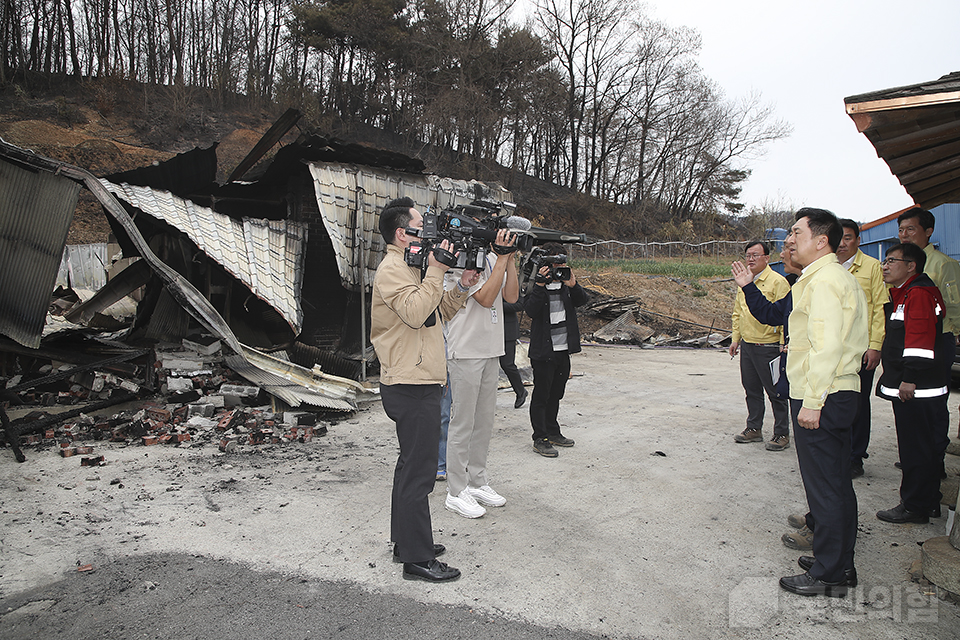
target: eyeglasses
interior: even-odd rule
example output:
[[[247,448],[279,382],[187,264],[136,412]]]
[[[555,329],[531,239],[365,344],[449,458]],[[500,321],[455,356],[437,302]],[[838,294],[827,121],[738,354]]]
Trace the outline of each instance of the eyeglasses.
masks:
[[[761,254],[745,254],[745,257],[747,261],[760,259],[767,256],[765,254],[759,253]]]
[[[910,260],[887,257],[880,263],[883,265],[890,265],[895,262],[915,262]]]

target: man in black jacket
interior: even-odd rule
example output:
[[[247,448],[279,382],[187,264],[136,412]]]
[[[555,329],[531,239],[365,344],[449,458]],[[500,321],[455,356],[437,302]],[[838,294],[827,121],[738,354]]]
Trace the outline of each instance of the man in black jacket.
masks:
[[[571,369],[570,354],[580,352],[580,335],[575,308],[588,302],[588,296],[571,271],[567,280],[558,280],[550,276],[559,270],[561,274],[568,270],[563,246],[549,242],[542,247],[546,254],[554,257],[551,263],[540,266],[535,284],[523,299],[524,310],[531,319],[531,334],[529,352],[534,378],[534,387],[531,399],[530,413],[535,451],[544,457],[557,457],[558,453],[554,446],[572,447],[575,441],[562,435],[557,418],[559,407]]]

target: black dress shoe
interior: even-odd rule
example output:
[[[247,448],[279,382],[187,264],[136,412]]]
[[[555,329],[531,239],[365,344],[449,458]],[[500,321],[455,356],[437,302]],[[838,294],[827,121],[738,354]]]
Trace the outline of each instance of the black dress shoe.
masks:
[[[409,580],[422,580],[430,582],[443,582],[456,580],[460,577],[461,573],[458,569],[451,567],[440,561],[433,559],[424,565],[414,563],[404,563],[403,568],[403,578]]]
[[[849,587],[856,587],[858,583],[857,573],[855,568],[845,570],[845,579],[844,584]],[[809,571],[815,562],[816,560],[814,556],[800,556],[798,559],[798,565],[805,571]]]
[[[528,396],[528,392],[527,392],[526,388],[522,388],[520,394],[518,394],[514,405],[515,409],[521,408],[524,404]]]
[[[445,553],[446,549],[445,549],[444,545],[435,543],[433,547],[435,557],[439,556]],[[399,554],[399,550],[396,544],[393,549],[393,562],[401,562]]]
[[[941,507],[938,503],[938,505],[930,510],[929,517],[932,518],[940,518],[942,515]]]
[[[779,581],[781,588],[796,594],[806,596],[824,595],[830,597],[842,597],[846,596],[848,588],[845,582],[831,583],[816,579],[807,572],[806,573],[794,576],[782,577]]]
[[[915,512],[907,510],[904,504],[900,503],[898,506],[888,510],[878,511],[876,514],[877,518],[883,521],[897,524],[912,523],[925,524],[929,522],[929,517],[928,513]]]

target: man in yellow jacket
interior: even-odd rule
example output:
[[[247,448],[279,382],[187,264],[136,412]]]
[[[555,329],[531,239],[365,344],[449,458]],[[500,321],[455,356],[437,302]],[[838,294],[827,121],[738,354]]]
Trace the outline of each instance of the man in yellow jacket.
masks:
[[[748,414],[744,431],[733,438],[739,443],[763,442],[762,429],[765,410],[764,393],[769,397],[774,416],[773,436],[766,446],[768,450],[780,451],[789,447],[789,411],[786,399],[777,395],[771,369],[771,362],[779,360],[783,334],[782,327],[762,324],[750,312],[742,289],[738,289],[732,315],[732,332],[729,353],[732,359],[739,351],[741,380],[745,392]],[[745,262],[753,277],[753,282],[765,297],[772,302],[782,298],[791,290],[787,280],[769,267],[769,246],[760,240],[747,243],[745,250]]]
[[[810,513],[815,521],[814,556],[803,556],[797,561],[806,573],[780,578],[781,587],[796,594],[841,597],[857,582],[853,561],[857,530],[857,503],[850,470],[852,424],[856,415],[860,386],[859,371],[863,356],[869,346],[866,296],[854,277],[838,263],[835,252],[842,236],[842,226],[833,214],[821,209],[803,208],[797,212],[791,235],[795,250],[795,260],[804,270],[792,289],[793,309],[789,318],[790,340],[786,365],[797,455]]]
[[[380,363],[380,394],[385,413],[395,422],[400,449],[394,476],[391,511],[391,537],[394,544],[394,560],[403,562],[403,578],[438,582],[456,580],[461,572],[435,559],[446,550],[442,545],[434,544],[428,497],[434,487],[438,459],[441,387],[447,381],[441,318],[452,318],[465,305],[471,286],[477,283],[477,271],[465,270],[457,286],[444,293],[443,276],[450,267],[440,262],[431,251],[428,257],[426,271],[406,263],[405,252],[415,237],[407,231],[422,228],[423,218],[410,198],[399,198],[388,203],[380,215],[379,229],[387,245],[387,252],[376,272],[372,293],[370,337]],[[439,247],[448,251],[453,249],[445,239]]]
[[[865,294],[869,327],[869,345],[863,357],[860,372],[860,396],[857,417],[852,430],[851,472],[854,478],[864,475],[863,460],[868,457],[867,450],[869,444],[871,424],[870,404],[873,393],[873,382],[876,369],[880,362],[880,354],[883,342],[885,321],[883,307],[889,300],[888,290],[883,278],[883,270],[880,261],[864,254],[860,249],[860,226],[852,219],[840,219],[843,232],[837,251],[837,259],[855,278]]]

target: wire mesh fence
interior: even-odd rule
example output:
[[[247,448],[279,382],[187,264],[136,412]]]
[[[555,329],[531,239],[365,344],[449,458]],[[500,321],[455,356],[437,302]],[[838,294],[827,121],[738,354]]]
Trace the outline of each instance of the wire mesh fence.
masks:
[[[691,243],[682,241],[624,242],[616,240],[605,240],[571,245],[568,250],[570,260],[587,261],[676,260],[682,261],[709,262],[717,264],[726,264],[735,259],[741,259],[745,242],[741,240],[712,240],[699,243]]]

